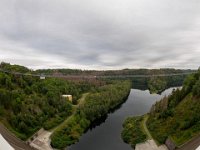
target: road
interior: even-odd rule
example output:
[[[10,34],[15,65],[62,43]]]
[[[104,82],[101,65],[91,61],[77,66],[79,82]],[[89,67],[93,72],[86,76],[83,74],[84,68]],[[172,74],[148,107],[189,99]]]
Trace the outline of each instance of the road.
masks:
[[[32,148],[23,141],[19,139],[15,136],[7,129],[6,128],[1,122],[0,125],[0,132],[1,134],[8,143],[16,150],[36,150]]]
[[[190,141],[185,144],[181,147],[176,150],[196,150],[196,149],[200,144],[200,135],[194,138]]]
[[[16,150],[34,150],[36,149],[32,148],[27,144],[23,141],[19,139],[13,134],[1,123],[0,124],[0,133],[9,144]],[[84,93],[86,94],[83,94],[81,98],[79,100],[79,104],[76,106],[83,105],[85,98],[89,93]],[[63,124],[67,123],[65,122],[67,121],[71,118],[72,118],[73,115],[67,119],[57,127],[56,128],[55,127],[53,131],[59,127]],[[48,139],[50,136],[49,134]],[[46,134],[45,135],[46,137]]]

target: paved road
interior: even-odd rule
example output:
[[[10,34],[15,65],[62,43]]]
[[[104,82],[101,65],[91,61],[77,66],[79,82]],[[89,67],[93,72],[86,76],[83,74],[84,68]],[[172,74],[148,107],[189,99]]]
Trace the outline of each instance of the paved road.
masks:
[[[196,149],[200,144],[200,135],[196,137],[184,145],[180,148],[176,149],[179,150],[196,150]]]
[[[8,143],[16,150],[36,150],[32,148],[23,141],[15,137],[11,132],[6,129],[2,123],[0,123],[0,132],[1,134]]]
[[[135,150],[168,150],[168,149],[165,145],[157,146],[157,145],[154,140],[147,140],[146,142],[138,144],[136,144],[136,146]]]

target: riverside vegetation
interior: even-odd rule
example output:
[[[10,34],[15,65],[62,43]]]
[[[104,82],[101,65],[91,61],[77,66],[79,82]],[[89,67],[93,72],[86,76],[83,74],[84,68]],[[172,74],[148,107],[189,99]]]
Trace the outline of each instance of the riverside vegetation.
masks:
[[[135,116],[137,117],[128,117],[123,124],[123,128],[124,128],[121,134],[122,137],[124,142],[128,143],[134,148],[137,143],[141,143],[146,141],[147,137],[147,136],[142,128],[142,123],[143,117],[139,116]]]
[[[156,77],[155,75],[163,74],[176,74],[187,73],[196,71],[197,70],[193,70],[187,69],[189,70],[173,69],[168,68],[164,69],[133,69],[113,70],[100,71],[94,70],[88,70],[68,69],[48,69],[36,70],[36,73],[44,73],[50,75],[55,75],[53,74],[60,75],[74,75],[89,76],[96,77],[102,79],[108,75],[109,79],[116,80],[120,80],[124,79],[127,80],[127,79],[132,81],[132,88],[147,89],[149,89],[151,93],[159,93],[170,87],[177,86],[181,86],[184,80],[187,75],[181,74],[183,75],[171,76],[164,76]],[[143,75],[143,77],[132,77],[128,75]],[[126,79],[122,77],[127,76]],[[153,75],[152,77],[149,76]]]
[[[167,87],[174,84],[176,85],[182,83],[184,76],[149,78],[141,79],[143,78],[128,78],[128,81],[117,78],[111,79],[113,78],[105,79],[101,78],[85,79],[84,78],[68,80],[59,78],[46,78],[45,80],[41,80],[37,77],[32,76],[29,74],[48,73],[51,75],[57,74],[61,75],[95,75],[118,75],[141,74],[146,75],[157,74],[174,73],[191,72],[192,70],[159,69],[148,70],[146,69],[128,69],[112,71],[87,71],[67,69],[58,69],[38,70],[34,71],[22,66],[16,65],[11,65],[7,63],[0,63],[0,69],[12,72],[18,72],[26,75],[7,73],[0,71],[0,121],[11,131],[18,137],[23,140],[25,140],[35,133],[39,128],[51,129],[57,126],[65,120],[69,121],[64,122],[55,132],[52,136],[52,147],[62,148],[77,142],[80,137],[94,121],[106,115],[108,112],[124,102],[126,97],[129,93],[130,88],[135,86],[130,85],[144,85],[145,88],[150,88],[152,92],[158,92],[158,89],[162,88],[162,90]],[[89,92],[90,94],[85,98],[85,102],[79,106],[72,105],[76,104],[81,95]],[[73,104],[68,101],[61,98],[61,94],[71,94],[73,95]]]
[[[61,149],[78,141],[81,135],[87,130],[91,123],[98,119],[102,118],[104,116],[111,110],[125,101],[130,91],[131,86],[131,82],[127,81],[116,81],[111,84],[103,86],[98,88],[87,96],[84,103],[79,107],[74,115],[64,124],[60,127],[52,134],[51,139],[51,144],[53,147]]]
[[[39,77],[35,77],[27,75],[20,75],[0,72],[0,121],[19,138],[25,140],[35,133],[39,128],[51,129],[57,126],[69,117],[69,121],[63,123],[63,126],[59,127],[52,136],[52,146],[59,148],[63,148],[77,141],[82,134],[87,130],[91,123],[107,114],[111,110],[125,101],[131,87],[131,81],[116,81],[108,80],[100,82],[88,82],[80,81],[78,82],[55,78],[47,78],[44,80],[40,80]],[[5,63],[1,63],[0,68],[7,71],[25,73],[25,74],[34,73],[33,71],[25,67],[17,65],[12,65]],[[85,99],[83,104],[77,107],[68,101],[61,98],[61,95],[68,93],[73,95],[73,103],[76,104],[81,95],[87,92],[91,92]]]
[[[173,90],[172,94],[169,96],[164,98],[160,101],[153,105],[149,114],[149,117],[147,121],[147,126],[153,138],[160,144],[164,143],[168,137],[170,139],[176,144],[177,147],[181,145],[192,138],[200,133],[200,116],[199,112],[200,108],[200,69],[198,72],[187,77],[184,82],[182,89]],[[124,141],[133,145],[133,148],[136,143],[144,142],[144,138],[138,141],[133,134],[131,134],[133,130],[135,130],[141,122],[142,116],[136,119],[139,120],[139,123],[135,124],[135,118],[130,118],[125,121],[124,125],[124,129],[122,133],[122,137]],[[128,130],[131,125],[132,130]],[[141,125],[138,130],[142,130]],[[134,131],[134,135],[138,133]],[[128,120],[134,120],[131,122]]]

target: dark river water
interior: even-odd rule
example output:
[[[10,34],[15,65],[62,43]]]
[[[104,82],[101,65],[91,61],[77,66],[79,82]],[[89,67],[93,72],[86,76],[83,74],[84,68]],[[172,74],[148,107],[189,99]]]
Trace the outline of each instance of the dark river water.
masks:
[[[128,116],[132,116],[141,115],[148,112],[153,104],[157,101],[161,99],[163,96],[168,95],[172,92],[173,88],[170,88],[161,93],[161,95],[155,94],[150,94],[148,90],[142,91],[143,90],[132,89],[128,98],[126,102],[121,105],[121,107],[120,107],[113,112],[109,114],[105,120],[97,126],[92,129],[89,130],[81,137],[79,142],[67,148],[67,150],[132,150],[131,146],[123,142],[121,138],[122,125],[124,121]]]

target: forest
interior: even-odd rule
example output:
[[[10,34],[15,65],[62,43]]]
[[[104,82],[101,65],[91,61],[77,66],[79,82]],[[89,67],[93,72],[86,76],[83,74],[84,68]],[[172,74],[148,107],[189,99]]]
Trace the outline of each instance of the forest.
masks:
[[[37,77],[19,75],[15,75],[7,73],[0,72],[0,121],[4,123],[12,132],[20,138],[24,140],[31,136],[35,132],[42,127],[49,129],[55,127],[72,114],[73,104],[68,101],[61,98],[61,94],[69,94],[73,95],[73,103],[75,104],[82,94],[96,87],[96,85],[91,84],[83,82],[79,83],[56,78],[46,78],[45,80],[41,80]],[[29,69],[22,66],[15,65],[1,64],[11,70],[22,72],[32,72]]]
[[[171,74],[184,73],[193,72],[197,70],[193,70],[187,69],[186,70],[180,69],[166,68],[162,68],[160,69],[131,69],[113,70],[101,70],[103,71],[97,70],[90,70],[72,69],[40,69],[35,71],[35,73],[44,73],[48,75],[60,74],[61,75],[80,75],[97,76],[111,76],[128,75],[149,75],[166,74]]]
[[[149,113],[145,115],[148,117],[146,125],[151,134],[153,138],[157,143],[162,144],[168,139],[169,139],[178,147],[186,142],[200,133],[200,116],[199,112],[200,108],[200,69],[198,72],[188,76],[184,81],[182,88],[178,88],[173,90],[171,95],[162,99],[154,104],[151,109]],[[131,117],[126,120],[123,125],[124,128],[122,132],[122,137],[125,142],[130,144],[134,147],[136,143],[144,142],[147,135],[144,131],[141,125],[143,120],[143,116],[139,116],[137,117]]]
[[[173,91],[171,95],[168,97],[166,97],[159,102],[156,103],[150,113],[150,116],[147,122],[147,125],[152,134],[153,138],[157,140],[160,143],[164,143],[167,138],[169,138],[178,146],[179,146],[196,135],[200,132],[200,116],[199,112],[200,108],[200,69],[198,72],[194,74],[187,77],[184,82],[182,89],[178,89]]]
[[[160,92],[166,88],[173,85],[176,86],[181,85],[185,76],[160,77],[138,78],[128,78],[124,79],[120,78],[96,78],[91,80],[85,79],[78,79],[74,80],[62,78],[47,77],[42,81],[39,76],[31,76],[31,74],[55,74],[53,73],[70,74],[99,75],[99,74],[103,75],[130,74],[130,73],[137,74],[150,74],[154,73],[158,74],[165,73],[178,73],[187,71],[189,70],[159,69],[154,69],[150,70],[146,69],[128,69],[116,71],[100,71],[65,69],[61,69],[35,70],[31,70],[23,66],[16,65],[12,65],[2,62],[0,66],[0,121],[11,131],[18,137],[23,140],[25,140],[33,135],[38,129],[43,128],[49,130],[63,123],[61,127],[60,125],[51,136],[51,146],[58,148],[63,148],[78,141],[81,135],[97,120],[103,117],[126,100],[127,97],[131,88],[135,88],[139,85],[145,89],[149,88],[151,92]],[[190,94],[191,92],[198,97],[199,93],[199,81],[197,82],[198,75],[188,77],[184,83],[188,87],[181,90],[182,91],[174,91],[174,93],[183,93],[181,98],[174,100],[176,98],[168,98],[170,102],[169,107],[175,107],[182,98]],[[60,97],[64,94],[69,94],[73,95],[73,99],[72,103]],[[78,105],[78,101],[84,93],[88,93],[83,104]],[[172,109],[169,111],[162,112],[162,117],[170,114],[174,110]],[[151,129],[153,125],[153,122],[152,124],[148,124]],[[149,120],[153,119],[151,116]]]
[[[122,80],[128,80],[132,81],[132,88],[140,89],[144,90],[149,89],[151,93],[160,93],[166,89],[170,87],[180,86],[182,85],[185,78],[188,75],[183,73],[189,73],[196,72],[196,70],[194,70],[186,69],[186,70],[166,68],[164,69],[134,69],[112,70],[101,70],[103,71],[96,70],[92,70],[70,69],[47,69],[31,70],[25,67],[17,65],[11,65],[7,63],[2,62],[0,66],[0,70],[1,69],[14,72],[20,72],[22,73],[39,75],[41,74],[45,76],[49,76],[48,75],[70,80],[74,82],[85,82],[85,84],[89,83],[90,84],[94,84],[97,86],[101,86],[106,83],[103,81],[117,80],[115,81]],[[156,75],[161,75],[170,74],[179,74],[181,75],[165,76],[161,76],[157,77]],[[130,75],[142,75],[144,77],[128,77]],[[124,75],[127,76],[127,77],[124,77]]]
[[[136,144],[139,143],[145,142],[147,140],[147,136],[142,128],[142,126],[143,116],[136,116],[134,117],[129,117],[124,121],[123,126],[123,131],[121,132],[121,136],[124,142],[130,144],[132,148],[135,148]]]
[[[64,124],[60,127],[52,134],[51,139],[51,144],[54,148],[58,148],[60,149],[70,145],[73,144],[78,141],[81,135],[88,129],[92,122],[103,117],[113,109],[122,103],[126,100],[129,94],[131,86],[131,82],[129,81],[115,81],[110,84],[100,87],[90,93],[86,98],[84,104],[79,107],[74,115]]]

